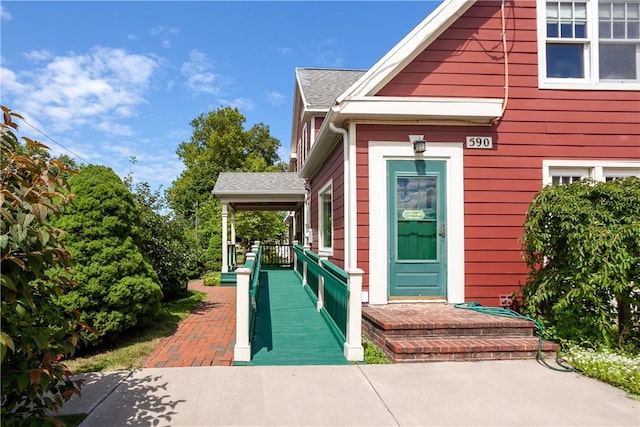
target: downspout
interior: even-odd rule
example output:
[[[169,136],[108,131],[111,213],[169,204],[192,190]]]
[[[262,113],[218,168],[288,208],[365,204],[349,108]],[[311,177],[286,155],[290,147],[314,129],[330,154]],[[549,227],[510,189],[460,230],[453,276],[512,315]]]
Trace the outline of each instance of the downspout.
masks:
[[[503,118],[505,111],[506,111],[509,98],[509,69],[508,52],[506,36],[506,28],[505,5],[505,0],[502,0],[500,8],[501,16],[501,41],[503,50],[504,62],[504,97],[501,116],[492,121],[491,125],[495,125],[499,120]]]
[[[351,268],[355,268],[355,264],[352,259],[351,254],[352,241],[351,240],[351,228],[352,224],[351,219],[351,194],[352,190],[351,185],[352,178],[349,134],[347,130],[339,127],[335,126],[334,122],[329,122],[329,127],[332,132],[342,135],[343,139],[343,167],[344,185],[343,183],[344,199],[343,207],[344,211],[343,215],[344,221],[344,270]]]

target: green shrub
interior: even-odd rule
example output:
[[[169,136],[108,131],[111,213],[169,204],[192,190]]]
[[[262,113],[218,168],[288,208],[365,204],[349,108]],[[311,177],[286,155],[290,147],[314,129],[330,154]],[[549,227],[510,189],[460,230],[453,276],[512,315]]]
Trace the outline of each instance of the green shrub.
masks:
[[[220,283],[220,273],[216,272],[211,272],[206,274],[203,278],[203,284],[206,286],[218,286]]]
[[[78,288],[59,296],[59,305],[80,311],[82,320],[91,324],[99,334],[86,334],[85,337],[90,345],[114,339],[122,332],[153,316],[157,312],[162,295],[161,288],[156,274],[140,250],[141,235],[138,212],[131,192],[115,173],[105,166],[83,166],[77,175],[70,178],[71,189],[75,197],[57,222],[58,226],[66,231],[65,241],[72,254],[75,263],[72,272]]]
[[[186,294],[189,277],[190,249],[185,235],[186,229],[183,224],[166,213],[166,202],[159,191],[152,192],[147,182],[136,185],[134,196],[140,213],[141,249],[151,264],[159,279],[165,299],[174,299]]]
[[[604,346],[608,348],[640,348],[640,178],[630,177],[606,182],[581,181],[566,185],[547,186],[535,197],[528,211],[524,229],[523,246],[525,259],[530,270],[523,292],[525,313],[539,319],[555,337],[592,347]]]
[[[19,116],[2,106],[4,117],[1,129],[0,235],[2,254],[0,268],[2,328],[0,335],[0,354],[2,378],[1,415],[3,425],[49,425],[55,421],[47,414],[60,408],[62,403],[80,390],[81,381],[71,381],[66,367],[62,360],[74,353],[79,337],[77,316],[67,307],[59,306],[54,303],[56,296],[73,288],[73,283],[66,275],[58,274],[71,266],[70,254],[60,242],[61,231],[50,224],[51,218],[58,214],[68,199],[65,194],[67,170],[65,164],[55,159],[49,159],[46,146],[23,137],[24,147],[13,132],[19,128],[11,119]]]
[[[390,364],[391,362],[384,352],[380,349],[374,344],[363,337],[362,339],[362,343],[364,351],[364,362],[368,364]]]

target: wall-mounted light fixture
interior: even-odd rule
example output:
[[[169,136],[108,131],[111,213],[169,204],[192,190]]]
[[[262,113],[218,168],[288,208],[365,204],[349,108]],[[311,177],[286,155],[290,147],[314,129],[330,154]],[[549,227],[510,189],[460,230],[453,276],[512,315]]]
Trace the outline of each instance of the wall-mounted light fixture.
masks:
[[[414,153],[419,154],[424,153],[426,150],[426,142],[424,139],[424,135],[409,135],[409,139],[413,146],[414,152]]]

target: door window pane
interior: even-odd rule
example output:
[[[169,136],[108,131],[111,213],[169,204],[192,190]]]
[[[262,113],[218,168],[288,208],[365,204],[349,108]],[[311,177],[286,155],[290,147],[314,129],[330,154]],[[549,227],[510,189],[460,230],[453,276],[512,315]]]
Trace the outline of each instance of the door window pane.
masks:
[[[404,176],[396,178],[397,246],[397,260],[437,260],[437,176],[425,176],[409,177]]]
[[[397,177],[397,208],[400,210],[431,210],[435,211],[436,205],[437,177]]]

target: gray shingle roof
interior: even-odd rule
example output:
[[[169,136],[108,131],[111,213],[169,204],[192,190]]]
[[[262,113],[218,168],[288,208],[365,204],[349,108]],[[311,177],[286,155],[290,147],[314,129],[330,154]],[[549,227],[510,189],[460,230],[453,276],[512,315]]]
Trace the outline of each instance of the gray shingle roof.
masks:
[[[327,109],[333,104],[335,100],[361,77],[367,70],[351,70],[329,69],[305,68],[297,68],[296,72],[303,98],[307,103],[306,107],[312,109]]]
[[[219,174],[217,181],[212,192],[213,195],[229,195],[234,194],[238,195],[255,194],[305,194],[305,184],[304,179],[299,177],[298,173],[294,172],[258,172],[254,173],[234,172],[224,172]]]

